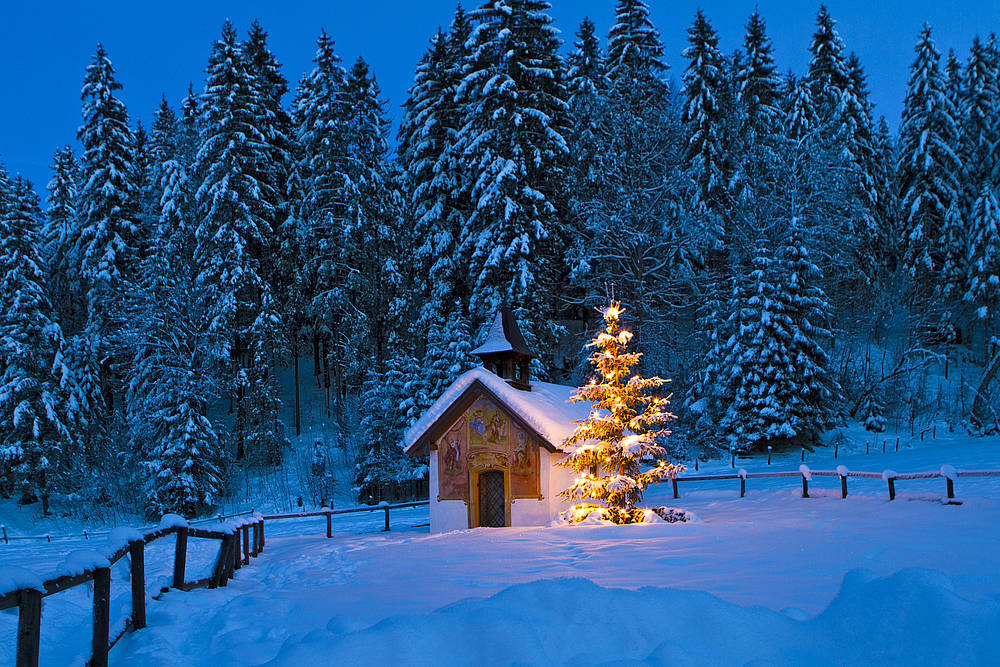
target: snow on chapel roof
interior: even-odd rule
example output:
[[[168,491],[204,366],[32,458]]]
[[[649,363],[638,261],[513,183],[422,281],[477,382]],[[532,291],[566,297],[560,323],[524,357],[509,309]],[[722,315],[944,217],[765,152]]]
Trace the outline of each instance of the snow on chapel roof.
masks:
[[[461,395],[478,381],[553,447],[562,448],[563,443],[576,429],[576,422],[584,420],[589,416],[590,406],[589,402],[567,403],[575,387],[532,381],[531,392],[514,388],[506,380],[479,366],[461,375],[404,435],[404,449],[409,453]]]
[[[475,355],[483,355],[507,352],[515,352],[533,357],[524,340],[512,311],[505,306],[498,312],[485,341],[471,353]]]

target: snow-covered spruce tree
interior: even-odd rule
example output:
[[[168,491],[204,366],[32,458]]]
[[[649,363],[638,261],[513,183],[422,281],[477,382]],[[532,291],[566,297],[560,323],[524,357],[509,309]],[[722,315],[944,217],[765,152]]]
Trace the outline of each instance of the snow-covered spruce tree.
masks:
[[[717,242],[726,243],[732,206],[732,159],[730,155],[726,98],[729,94],[729,83],[726,76],[727,62],[718,47],[718,35],[700,9],[688,31],[688,46],[682,54],[689,62],[684,74],[684,103],[682,116],[687,132],[685,163],[695,187],[689,208],[705,228],[715,230],[710,233]]]
[[[332,40],[324,30],[318,37],[313,70],[304,77],[297,88],[292,110],[295,128],[293,180],[298,191],[295,216],[300,220],[299,253],[296,287],[303,302],[301,315],[306,329],[311,332],[316,350],[329,344],[340,326],[334,305],[340,297],[346,268],[339,264],[339,245],[344,213],[343,199],[346,180],[346,126],[348,110],[344,89],[346,74]],[[319,377],[320,369],[317,365],[315,372]]]
[[[866,430],[875,433],[881,433],[886,431],[885,408],[880,391],[876,388],[864,396],[858,411],[858,418],[863,424]]]
[[[840,127],[836,137],[841,149],[841,156],[849,170],[846,194],[852,209],[854,222],[851,233],[854,240],[858,273],[866,277],[867,282],[872,283],[885,269],[886,222],[880,215],[884,209],[884,203],[879,200],[882,194],[877,184],[879,166],[877,148],[874,137],[875,129],[864,70],[857,55],[852,52],[847,60],[848,84],[841,98]]]
[[[758,248],[750,274],[737,277],[730,310],[729,332],[717,395],[727,407],[719,425],[734,451],[747,451],[769,445],[779,449],[792,445],[813,442],[818,434],[833,424],[840,390],[827,370],[828,358],[820,342],[829,336],[826,326],[829,310],[825,295],[815,285],[822,274],[809,258],[798,222],[793,219],[777,260],[764,246]]]
[[[348,166],[344,196],[345,216],[340,238],[339,262],[349,268],[343,289],[343,300],[335,306],[340,317],[347,321],[357,311],[363,316],[356,325],[343,328],[339,335],[344,344],[344,358],[364,349],[379,367],[388,359],[388,345],[396,326],[401,325],[402,299],[405,295],[401,289],[403,272],[406,265],[403,252],[411,244],[410,234],[402,223],[402,204],[394,172],[389,164],[387,134],[389,126],[379,86],[367,63],[360,58],[350,70],[345,86],[345,94],[349,111],[346,126]],[[363,370],[357,367],[350,369],[359,382],[363,376]]]
[[[958,111],[961,128],[960,157],[963,170],[962,211],[967,216],[971,214],[984,186],[1000,184],[1000,174],[996,171],[1000,165],[997,153],[1000,141],[1000,65],[989,47],[976,37],[973,42],[961,85]]]
[[[749,18],[745,28],[744,43],[744,55],[735,77],[736,88],[735,95],[742,108],[744,119],[742,126],[744,142],[753,145],[758,139],[767,140],[769,135],[778,128],[781,118],[779,103],[779,92],[780,78],[777,74],[772,49],[772,43],[766,31],[766,23],[759,12],[755,11]]]
[[[768,200],[780,186],[775,167],[782,159],[778,153],[779,135],[783,119],[780,91],[781,79],[777,74],[770,40],[763,17],[755,11],[749,18],[745,28],[743,57],[732,61],[733,108],[730,113],[731,133],[727,149],[732,155],[735,186],[733,190],[734,204],[728,214],[734,221],[730,228],[735,238],[731,242],[742,250],[736,254],[743,255],[746,249],[752,246],[752,239],[765,230],[770,220]]]
[[[558,34],[547,11],[551,5],[545,0],[492,0],[470,14],[477,23],[469,40],[473,47],[456,97],[465,110],[456,148],[463,156],[461,169],[475,176],[468,191],[474,206],[466,221],[461,252],[470,257],[471,307],[475,319],[484,323],[506,302],[521,311],[527,337],[543,343],[535,349],[552,349],[546,342],[556,338],[554,291],[566,239],[560,221],[560,184],[568,148],[565,141],[567,102],[558,50]]]
[[[0,164],[0,357],[3,361],[0,379],[0,471],[5,469],[24,499],[36,498],[41,500],[44,514],[48,515],[50,497],[54,489],[66,488],[73,458],[79,416],[73,376],[63,359],[63,337],[46,294],[45,281],[37,245],[39,225],[32,202],[33,195],[22,183],[19,187],[9,183]]]
[[[99,362],[99,379],[103,400],[96,406],[94,422],[110,420],[114,406],[114,398],[120,387],[113,348],[122,324],[122,313],[117,301],[133,280],[138,260],[137,250],[141,241],[137,208],[140,200],[140,190],[135,180],[135,138],[129,126],[125,104],[114,95],[122,87],[115,77],[112,64],[101,44],[87,69],[81,97],[83,101],[83,123],[77,135],[83,146],[80,170],[79,226],[76,253],[81,263],[81,271],[87,302],[86,328]],[[75,368],[78,375],[86,369]]]
[[[873,138],[874,154],[873,190],[877,193],[873,200],[877,202],[874,218],[881,223],[881,234],[880,238],[881,250],[880,263],[889,272],[894,271],[898,265],[901,245],[899,230],[899,195],[897,187],[896,162],[896,148],[886,120],[884,116],[879,118]]]
[[[615,22],[609,33],[606,60],[607,87],[598,118],[597,137],[600,161],[592,183],[594,192],[588,201],[586,190],[576,193],[572,205],[582,239],[571,248],[572,281],[586,293],[585,305],[599,305],[608,281],[614,281],[617,293],[630,304],[638,342],[648,353],[657,349],[664,337],[658,334],[668,309],[695,271],[702,243],[700,231],[677,215],[681,189],[673,172],[681,157],[683,136],[670,88],[664,77],[668,68],[662,59],[664,50],[658,33],[649,18],[649,7],[641,0],[621,0],[616,4]]]
[[[418,417],[406,407],[413,396],[411,382],[419,373],[419,365],[405,350],[396,349],[382,370],[368,369],[361,393],[363,413],[358,434],[361,457],[355,468],[354,488],[361,502],[373,502],[382,498],[382,489],[386,487],[394,488],[398,483],[421,478],[427,469],[404,454],[401,445],[404,430]]]
[[[267,34],[256,19],[252,24],[247,39],[241,46],[242,56],[257,112],[256,122],[267,143],[266,160],[256,166],[255,178],[268,185],[263,194],[269,198],[271,238],[271,252],[263,258],[262,268],[282,315],[294,307],[289,301],[294,293],[290,288],[295,279],[295,243],[297,234],[296,219],[291,219],[287,198],[289,181],[292,169],[292,121],[281,100],[288,91],[287,81],[281,73],[281,65],[267,44]]]
[[[970,240],[968,261],[969,271],[968,282],[969,286],[964,299],[973,306],[976,318],[985,324],[996,319],[1000,313],[1000,208],[995,193],[986,185],[975,203],[970,220]]]
[[[825,5],[821,5],[816,15],[816,28],[810,48],[811,55],[808,74],[806,80],[819,117],[822,124],[836,124],[835,114],[839,113],[842,95],[850,86],[850,77],[845,55],[845,46],[836,28],[836,24]]]
[[[245,421],[234,429],[234,436],[245,448],[247,458],[253,462],[273,466],[282,463],[285,449],[290,446],[280,414],[282,403],[277,384],[276,371],[279,361],[276,357],[277,351],[285,348],[283,337],[285,333],[277,303],[267,286],[262,292],[260,309],[255,320],[250,326],[247,336],[250,346],[247,365],[240,369],[241,402],[245,407]]]
[[[408,420],[412,423],[463,373],[474,366],[471,354],[471,343],[472,337],[469,322],[460,314],[457,303],[453,308],[455,314],[441,325],[431,327],[428,333],[426,358],[419,379],[423,389],[425,403],[419,406],[421,411],[408,415]]]
[[[183,237],[162,226],[162,234],[154,245],[156,252],[143,263],[143,279],[131,303],[129,341],[133,356],[128,385],[128,422],[129,438],[138,461],[148,515],[155,517],[169,512],[191,517],[204,513],[216,503],[221,488],[220,467],[223,457],[218,426],[206,416],[208,408],[219,398],[219,387],[208,351],[213,345],[207,334],[209,323],[195,287],[195,271],[190,254],[174,244]],[[168,197],[160,208],[160,219],[170,219],[177,211]]]
[[[84,149],[80,167],[80,202],[77,208],[80,219],[78,248],[83,276],[86,282],[89,311],[88,324],[101,339],[102,348],[106,345],[105,338],[112,337],[120,324],[115,299],[131,279],[135,268],[138,237],[137,207],[139,199],[139,189],[135,179],[135,138],[129,126],[125,105],[114,95],[122,86],[116,79],[111,61],[102,45],[98,45],[92,64],[88,66],[81,97],[83,101],[83,124],[77,133]]]
[[[945,260],[950,254],[944,240],[949,237],[947,225],[957,222],[953,213],[949,218],[949,211],[959,196],[959,165],[955,150],[958,138],[955,111],[946,93],[946,82],[939,68],[939,53],[932,38],[930,26],[924,25],[915,49],[916,58],[911,68],[898,146],[898,163],[903,231],[906,241],[904,268],[924,291],[949,287],[938,280],[946,269]]]
[[[570,164],[567,176],[572,196],[579,201],[591,201],[596,196],[602,176],[600,140],[602,118],[609,84],[606,73],[606,62],[597,37],[595,25],[589,18],[585,18],[576,34],[577,40],[574,44],[574,49],[567,59],[566,85],[569,104],[570,130],[567,140],[570,156]]]
[[[617,524],[644,522],[651,511],[638,508],[645,487],[677,476],[686,466],[666,462],[660,440],[670,433],[665,426],[676,417],[668,411],[669,397],[656,394],[666,381],[658,377],[645,378],[631,371],[641,358],[641,353],[629,352],[633,334],[621,328],[621,303],[611,301],[602,311],[605,327],[588,346],[594,348],[590,360],[595,372],[590,381],[575,392],[570,400],[574,402],[586,401],[593,404],[590,417],[580,423],[566,443],[570,453],[558,464],[576,471],[577,475],[571,486],[560,493],[563,497],[580,502],[567,512],[571,522],[581,521],[595,511]]]
[[[81,292],[80,275],[80,262],[77,253],[78,216],[77,212],[79,171],[72,149],[67,146],[56,151],[52,165],[52,178],[48,184],[48,208],[40,239],[40,251],[47,275],[48,291],[55,313],[66,336],[82,329],[85,319],[85,302]]]
[[[257,106],[232,25],[226,22],[220,39],[215,42],[208,65],[205,91],[202,96],[201,138],[194,171],[200,181],[195,192],[197,223],[197,243],[196,260],[201,270],[198,281],[203,299],[208,307],[215,330],[227,335],[230,343],[215,352],[220,360],[228,359],[231,345],[239,346],[237,338],[256,317],[263,280],[261,273],[261,259],[269,246],[274,197],[267,182],[262,182],[257,176],[269,153],[267,139],[257,127]]]
[[[455,101],[455,94],[462,77],[472,26],[467,14],[458,7],[448,33],[438,33],[418,66],[401,127],[399,156],[404,169],[402,181],[409,215],[413,218],[415,267],[414,286],[423,299],[414,328],[417,340],[426,338],[428,331],[468,312],[469,304],[468,256],[459,250],[468,209],[468,191],[471,174],[463,174],[459,167],[462,157],[458,152],[457,140],[462,121],[462,109]],[[424,363],[435,363],[430,356],[425,355]]]
[[[218,345],[211,352],[219,368],[230,378],[239,423],[236,453],[238,460],[252,453],[255,461],[270,460],[264,450],[249,452],[248,443],[268,438],[274,427],[270,420],[257,422],[246,415],[271,412],[270,399],[274,389],[261,386],[267,377],[273,384],[273,373],[255,367],[253,374],[243,371],[263,357],[273,364],[277,349],[260,347],[278,342],[269,329],[254,326],[265,312],[269,285],[266,265],[275,251],[274,234],[277,195],[270,167],[275,151],[258,118],[267,116],[267,87],[248,71],[243,48],[237,42],[235,29],[227,21],[211,53],[201,105],[200,139],[194,171],[199,184],[195,191],[196,238],[195,259],[199,272],[196,284]],[[274,323],[268,314],[268,327]]]

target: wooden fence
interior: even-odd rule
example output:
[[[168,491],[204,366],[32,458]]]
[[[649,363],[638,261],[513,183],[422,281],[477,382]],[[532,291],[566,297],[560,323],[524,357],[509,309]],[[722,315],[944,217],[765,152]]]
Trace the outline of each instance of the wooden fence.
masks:
[[[742,469],[730,474],[700,475],[678,477],[671,480],[674,499],[679,498],[679,484],[700,481],[740,480],[740,498],[745,497],[747,479],[796,478],[801,479],[802,497],[809,498],[809,483],[813,477],[840,477],[841,498],[846,498],[848,494],[848,478],[857,478],[881,479],[887,483],[889,501],[896,499],[896,482],[909,480],[942,478],[946,480],[946,497],[950,500],[955,499],[954,482],[958,477],[1000,477],[1000,470],[979,470],[957,471],[951,466],[945,465],[938,471],[910,473],[898,473],[892,470],[886,470],[881,473],[849,470],[844,466],[838,466],[836,470],[811,470],[807,465],[801,465],[797,471],[766,472],[748,472]]]
[[[182,591],[204,588],[225,587],[236,571],[247,565],[265,549],[265,523],[269,521],[319,516],[326,517],[326,536],[333,537],[332,516],[339,514],[384,511],[384,531],[390,531],[390,510],[427,505],[429,500],[408,503],[336,510],[324,508],[316,511],[286,514],[264,515],[257,514],[228,522],[212,529],[195,526],[177,516],[177,521],[166,521],[157,528],[136,534],[108,557],[83,568],[81,572],[61,576],[0,595],[0,611],[18,606],[16,667],[36,667],[39,663],[42,599],[88,582],[93,582],[93,622],[91,667],[107,666],[109,651],[125,633],[146,627],[146,595],[144,553],[145,545],[175,535],[172,587]],[[123,630],[112,638],[110,629],[111,566],[127,556],[130,562],[132,610]],[[189,538],[214,539],[220,542],[218,553],[210,576],[189,582],[186,576],[187,546]]]

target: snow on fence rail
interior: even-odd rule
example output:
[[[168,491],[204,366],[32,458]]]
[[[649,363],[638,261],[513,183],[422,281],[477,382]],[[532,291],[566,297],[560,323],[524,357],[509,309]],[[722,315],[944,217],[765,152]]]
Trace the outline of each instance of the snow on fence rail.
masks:
[[[265,521],[326,516],[327,537],[332,537],[332,515],[384,510],[386,531],[390,531],[389,510],[430,504],[428,500],[392,505],[381,503],[375,506],[335,510],[326,508],[311,512],[265,515],[259,513],[235,515],[215,529],[207,529],[176,515],[166,515],[158,526],[143,529],[119,528],[107,532],[112,542],[122,544],[107,557],[95,551],[79,551],[74,554],[67,569],[73,570],[45,582],[27,569],[15,567],[0,568],[0,611],[18,606],[16,667],[35,667],[39,664],[42,599],[88,582],[93,582],[93,618],[91,667],[107,666],[109,651],[126,632],[146,627],[146,603],[144,549],[145,545],[176,534],[172,587],[185,592],[195,589],[225,587],[236,571],[247,565],[265,549]],[[110,616],[111,588],[111,567],[125,556],[129,556],[132,608],[123,630],[111,638]],[[211,576],[194,581],[185,580],[188,537],[220,540],[220,545]]]
[[[32,535],[25,535],[9,536],[5,525],[0,525],[0,543],[8,544],[12,541],[27,540],[43,540],[50,542],[57,540],[77,539],[81,537],[86,541],[92,538],[111,535],[113,530],[83,531],[79,533]],[[216,522],[222,522],[227,519],[241,517],[256,514],[255,509],[243,512],[235,513],[226,515],[220,514],[214,517],[192,520],[188,523],[195,525]],[[145,526],[135,530],[142,532],[153,530],[156,526]]]
[[[802,498],[808,498],[808,485],[813,477],[840,477],[842,498],[846,498],[848,494],[847,479],[853,477],[858,478],[881,479],[887,482],[889,501],[894,500],[896,494],[895,485],[898,481],[942,478],[946,479],[946,495],[949,500],[954,499],[954,480],[959,477],[1000,477],[1000,470],[976,470],[958,471],[949,465],[945,465],[938,471],[907,473],[898,473],[892,470],[886,470],[881,473],[849,470],[844,466],[838,466],[836,470],[812,470],[804,463],[797,471],[749,472],[741,468],[735,473],[685,476],[672,479],[673,498],[679,498],[679,482],[731,480],[740,479],[740,498],[746,496],[746,479],[800,478],[802,486]]]

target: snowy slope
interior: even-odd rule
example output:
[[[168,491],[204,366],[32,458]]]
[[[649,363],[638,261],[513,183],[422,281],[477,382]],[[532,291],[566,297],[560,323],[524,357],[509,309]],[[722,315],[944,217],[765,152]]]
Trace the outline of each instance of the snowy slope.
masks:
[[[982,664],[989,655],[985,631],[996,624],[1000,587],[994,535],[1000,520],[1000,479],[961,479],[956,484],[963,505],[942,505],[943,480],[900,482],[898,500],[888,503],[882,480],[852,480],[849,499],[840,499],[837,479],[814,479],[811,499],[799,498],[798,480],[750,480],[748,497],[739,499],[737,481],[681,484],[681,499],[671,500],[669,485],[662,485],[646,500],[690,509],[703,520],[695,524],[487,529],[428,535],[425,507],[393,514],[393,533],[381,534],[378,514],[335,519],[336,540],[324,539],[322,519],[273,524],[266,552],[224,590],[169,594],[149,604],[149,628],[126,638],[111,652],[114,664],[324,664],[408,663],[465,664],[481,649],[499,665],[518,659],[530,664],[600,661],[623,657],[664,665],[686,655],[693,664],[741,663],[757,659],[772,663],[848,664],[882,660],[897,664]],[[972,440],[939,431],[937,439],[903,443],[901,450],[864,454],[863,440],[834,460],[829,450],[807,455],[813,469],[936,470],[945,462],[963,468],[1000,467],[1000,438]],[[82,664],[89,637],[89,590],[46,599],[43,658],[52,664]],[[0,558],[46,575],[57,568],[67,545],[21,545],[0,550]],[[11,663],[16,616],[0,614],[0,664]],[[610,636],[593,631],[597,618],[625,618]],[[771,469],[796,469],[799,456],[793,453],[774,458]],[[125,579],[116,578],[118,615],[127,608]],[[163,573],[169,571],[169,553],[147,555]],[[765,459],[737,462],[748,469],[767,469]],[[709,471],[728,471],[728,462],[714,462]]]

